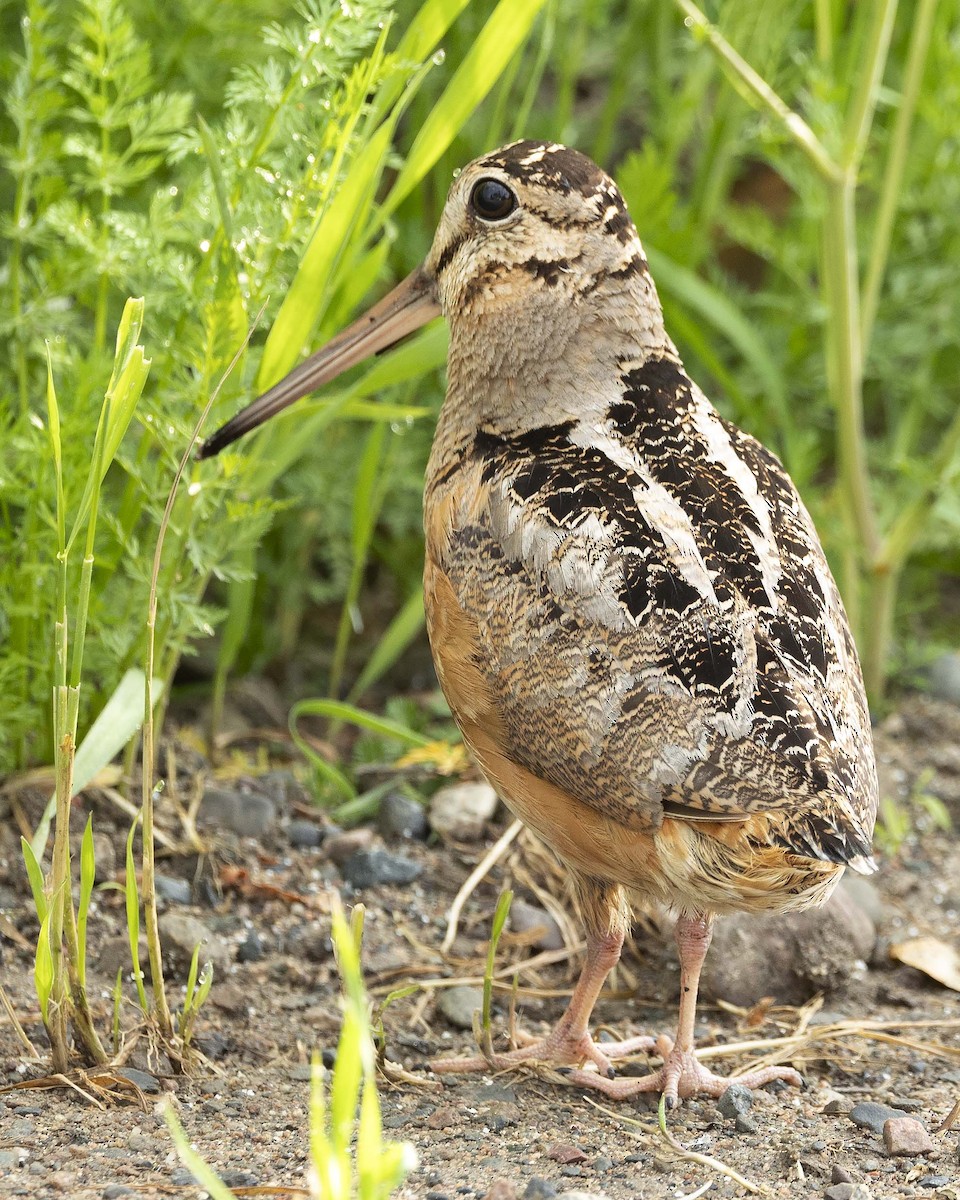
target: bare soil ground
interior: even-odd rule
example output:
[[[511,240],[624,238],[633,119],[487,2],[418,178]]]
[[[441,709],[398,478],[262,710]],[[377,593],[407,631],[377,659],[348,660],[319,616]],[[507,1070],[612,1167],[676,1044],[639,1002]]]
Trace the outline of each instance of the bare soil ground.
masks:
[[[375,1000],[408,981],[421,986],[385,1012],[388,1056],[417,1079],[382,1085],[383,1114],[391,1136],[414,1143],[420,1164],[399,1195],[437,1200],[486,1195],[544,1197],[572,1192],[616,1200],[745,1195],[745,1183],[671,1148],[657,1130],[652,1103],[607,1104],[598,1097],[530,1073],[438,1078],[427,1069],[431,1056],[470,1049],[472,1033],[452,1026],[436,1007],[440,989],[451,982],[478,982],[496,896],[505,885],[537,905],[547,889],[563,897],[562,877],[543,853],[522,839],[482,881],[466,905],[452,951],[440,954],[450,904],[466,877],[510,819],[501,811],[478,843],[382,839],[371,828],[310,847],[291,843],[291,820],[328,830],[286,770],[254,782],[266,805],[244,797],[245,779],[221,770],[216,786],[236,792],[241,810],[259,815],[255,836],[239,837],[228,812],[204,838],[210,852],[165,855],[165,913],[200,920],[219,968],[198,1034],[210,1068],[195,1078],[174,1075],[140,1035],[126,1057],[144,1091],[143,1104],[91,1103],[75,1090],[8,1090],[0,1095],[0,1195],[44,1197],[192,1197],[202,1194],[176,1158],[157,1104],[169,1096],[198,1151],[236,1188],[303,1188],[305,1177],[309,1059],[313,1046],[332,1052],[338,1036],[337,977],[328,935],[331,890],[366,906],[365,972]],[[668,1118],[669,1129],[684,1152],[710,1156],[775,1197],[960,1197],[960,1123],[937,1133],[960,1096],[960,994],[890,957],[889,946],[926,933],[952,948],[960,944],[960,849],[955,834],[937,830],[910,798],[919,788],[940,798],[960,824],[960,709],[913,696],[876,731],[884,794],[908,807],[913,828],[895,853],[885,855],[874,893],[858,897],[876,930],[869,962],[832,963],[821,975],[822,1005],[757,1007],[748,1016],[705,996],[700,1015],[700,1045],[706,1049],[789,1034],[807,1023],[807,1039],[789,1058],[805,1076],[807,1089],[761,1091],[737,1126],[709,1099],[689,1102]],[[31,981],[36,921],[20,862],[18,821],[35,821],[43,796],[22,792],[0,817],[0,978],[27,1033],[42,1053],[46,1044]],[[594,1017],[618,1035],[671,1029],[675,1018],[677,966],[665,914],[639,918],[624,964]],[[558,1016],[579,962],[574,944],[552,956],[509,936],[500,946],[499,967],[518,969],[518,1022],[535,1033]],[[109,1031],[111,990],[117,967],[128,963],[121,892],[99,891],[89,929],[92,988],[101,1030]],[[879,1134],[855,1125],[847,1110],[860,1100],[890,1104],[923,1123],[936,1148],[925,1155],[890,1156]],[[336,860],[366,842],[423,868],[411,883],[351,888]],[[106,794],[92,792],[77,809],[77,829],[93,809],[101,879],[120,877],[127,822]],[[162,824],[172,838],[183,841],[175,803],[187,804],[206,765],[177,739],[177,759],[160,764],[171,777]],[[0,1086],[43,1076],[0,1013]],[[167,950],[173,1002],[181,995],[186,964],[172,936]],[[742,1067],[763,1053],[756,1048],[712,1063],[723,1072]],[[501,990],[495,1008],[495,1030],[507,1028],[509,994]],[[828,1035],[845,1020],[862,1032]],[[137,1017],[131,1004],[123,1019],[132,1031]]]

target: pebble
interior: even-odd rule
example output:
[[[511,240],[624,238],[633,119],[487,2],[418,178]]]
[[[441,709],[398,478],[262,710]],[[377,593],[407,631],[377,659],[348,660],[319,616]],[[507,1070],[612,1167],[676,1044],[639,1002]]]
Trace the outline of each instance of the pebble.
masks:
[[[289,823],[286,831],[288,840],[294,848],[315,848],[321,845],[324,839],[324,831],[312,821],[301,819],[293,819]]]
[[[483,1200],[516,1200],[517,1193],[512,1183],[505,1179],[501,1179],[494,1182],[485,1194]]]
[[[757,1132],[758,1127],[756,1119],[748,1114],[737,1114],[734,1126],[736,1132],[740,1134],[752,1134]]]
[[[259,838],[272,829],[277,819],[277,809],[273,800],[259,793],[208,787],[204,793],[198,812],[198,826],[217,829],[227,829],[239,836]]]
[[[735,914],[716,924],[713,946],[704,966],[702,980],[705,993],[745,1007],[770,994],[781,1004],[802,1004],[819,992],[827,993],[846,986],[855,975],[851,964],[870,958],[876,937],[874,925],[865,911],[838,888],[822,908],[764,917],[753,914]]]
[[[938,699],[960,705],[960,651],[953,651],[942,654],[934,660],[929,669],[929,688],[931,695]]]
[[[886,1120],[882,1128],[884,1143],[887,1153],[892,1156],[906,1156],[926,1154],[935,1150],[935,1146],[924,1126],[917,1119],[907,1116],[895,1116]]]
[[[203,922],[191,915],[170,910],[159,917],[159,929],[164,948],[185,967],[189,965],[195,947],[200,944],[200,963],[211,962],[218,973],[227,970],[232,963],[232,953],[229,946],[209,930]]]
[[[158,873],[155,877],[155,888],[157,897],[172,903],[184,905],[189,905],[193,903],[192,888],[187,880],[168,876]]]
[[[382,836],[387,839],[402,839],[425,840],[430,832],[428,820],[423,805],[400,792],[390,792],[382,799],[378,813],[378,827]]]
[[[523,934],[532,933],[537,930],[541,931],[531,944],[541,950],[559,950],[564,948],[564,940],[559,927],[553,917],[547,910],[517,898],[511,905],[509,915],[510,926],[513,932]]]
[[[13,1146],[14,1147],[0,1149],[0,1169],[5,1170],[12,1170],[17,1168],[24,1162],[28,1155],[27,1150],[21,1147]],[[555,1192],[550,1194],[555,1195]]]
[[[140,1069],[128,1066],[115,1070],[116,1075],[129,1081],[146,1094],[155,1094],[160,1092],[160,1083],[156,1076]]]
[[[852,1175],[847,1170],[836,1164],[832,1167],[831,1178],[831,1184],[848,1183],[854,1183],[855,1181]]]
[[[884,1123],[891,1118],[901,1118],[907,1115],[904,1111],[874,1102],[861,1102],[854,1106],[848,1115],[851,1121],[860,1128],[866,1128],[878,1134],[882,1134],[884,1130]]]
[[[951,1183],[951,1179],[944,1175],[928,1175],[918,1180],[919,1186],[926,1188],[942,1187]]]
[[[726,1119],[734,1119],[747,1113],[753,1104],[753,1093],[750,1089],[740,1084],[733,1083],[722,1093],[717,1102],[717,1109]]]
[[[839,886],[854,903],[865,912],[875,926],[880,925],[886,916],[886,907],[878,889],[869,879],[848,871],[842,877]]]
[[[121,1200],[126,1197],[132,1197],[136,1195],[132,1190],[120,1184],[109,1184],[103,1189],[102,1196],[102,1200]]]
[[[473,1029],[473,1013],[482,1009],[483,993],[481,988],[468,985],[457,985],[451,988],[441,989],[436,1005],[449,1023],[458,1028]]]
[[[825,1200],[871,1200],[871,1195],[868,1188],[863,1184],[848,1182],[841,1182],[828,1187],[824,1193]]]
[[[529,1181],[523,1195],[523,1200],[555,1200],[557,1193],[556,1187],[544,1178],[534,1175]]]
[[[238,962],[245,963],[250,963],[262,960],[266,952],[264,944],[256,929],[251,927],[247,932],[245,939],[238,947],[236,957]]]
[[[386,851],[375,849],[356,850],[341,866],[341,874],[344,880],[357,888],[373,886],[380,884],[407,884],[418,878],[422,874],[423,868],[420,864]]]
[[[498,804],[498,797],[494,789],[485,782],[449,784],[434,794],[430,802],[429,825],[436,834],[459,841],[477,841],[483,836],[486,823],[493,816]]]
[[[824,1106],[823,1113],[827,1115],[848,1114],[851,1112],[854,1106],[853,1101],[847,1097],[841,1096],[837,1096],[830,1099]]]
[[[337,864],[342,864],[354,854],[361,850],[369,848],[372,844],[374,835],[371,829],[363,827],[346,831],[338,830],[328,832],[324,843],[327,857]]]

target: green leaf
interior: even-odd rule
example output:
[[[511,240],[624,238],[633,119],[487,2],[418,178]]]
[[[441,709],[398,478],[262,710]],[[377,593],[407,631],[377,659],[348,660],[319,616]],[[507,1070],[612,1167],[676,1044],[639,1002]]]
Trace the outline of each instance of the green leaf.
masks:
[[[257,379],[258,390],[265,391],[290,370],[299,356],[329,298],[331,276],[356,223],[357,212],[366,207],[373,194],[391,144],[394,122],[388,118],[372,136],[353,163],[341,187],[323,215],[307,247],[300,265],[283,301],[265,345]]]
[[[161,1110],[166,1122],[178,1156],[194,1177],[213,1200],[237,1200],[233,1190],[225,1185],[216,1173],[192,1147],[186,1134],[176,1117],[169,1101],[164,1101]]]
[[[48,432],[54,460],[56,491],[56,514],[58,538],[58,550],[62,554],[66,546],[65,525],[65,501],[63,479],[61,433],[59,407],[55,388],[49,343],[46,343],[47,371],[47,386],[46,391],[48,422]]]
[[[127,837],[125,865],[126,869],[125,888],[125,904],[127,931],[134,977],[141,1009],[146,1016],[149,1012],[139,954],[139,935],[140,929],[139,900],[133,851],[133,838],[142,814],[138,814],[131,826]]]
[[[422,587],[418,587],[391,621],[367,661],[348,696],[348,702],[352,702],[390,670],[422,630],[424,622],[424,607]]]
[[[43,1020],[46,1025],[49,1021],[49,1003],[52,992],[54,977],[54,964],[50,936],[50,923],[51,913],[48,911],[41,922],[36,948],[34,974],[35,986]]]
[[[48,905],[44,887],[43,872],[37,857],[31,845],[25,838],[21,837],[21,848],[38,918],[42,922],[47,915]]]
[[[78,942],[78,975],[82,989],[86,987],[86,933],[90,902],[95,879],[96,866],[92,827],[92,813],[87,820],[81,842],[80,855],[80,883],[77,924]]]

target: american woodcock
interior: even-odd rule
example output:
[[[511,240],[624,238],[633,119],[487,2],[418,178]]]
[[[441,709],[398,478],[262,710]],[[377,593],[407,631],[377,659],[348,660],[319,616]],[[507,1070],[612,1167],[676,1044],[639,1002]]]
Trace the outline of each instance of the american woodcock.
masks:
[[[878,787],[860,667],[840,598],[808,513],[777,457],[719,415],[686,372],[668,335],[640,241],[617,187],[590,159],[561,145],[522,140],[469,164],[454,181],[429,257],[386,298],[212,437],[201,452],[212,454],[281,408],[442,312],[450,326],[448,384],[425,479],[427,624],[438,677],[468,747],[507,805],[557,853],[577,884],[588,934],[585,962],[569,1006],[550,1035],[488,1059],[444,1060],[435,1069],[454,1072],[538,1061],[575,1066],[568,1078],[620,1099],[655,1090],[670,1103],[701,1091],[718,1096],[730,1082],[704,1069],[695,1057],[693,1032],[699,974],[718,912],[799,910],[826,900],[846,866],[869,873]],[[606,976],[617,961],[628,924],[627,892],[676,910],[681,984],[678,1037],[595,1044],[587,1022]],[[647,1077],[615,1077],[611,1061],[633,1051],[657,1049],[664,1065]],[[800,1084],[795,1070],[769,1066],[737,1081],[752,1087],[777,1078]]]

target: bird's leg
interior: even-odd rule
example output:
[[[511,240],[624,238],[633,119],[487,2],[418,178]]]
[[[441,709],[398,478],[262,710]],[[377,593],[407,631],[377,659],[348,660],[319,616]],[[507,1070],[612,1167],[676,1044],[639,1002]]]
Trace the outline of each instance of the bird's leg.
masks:
[[[747,1087],[758,1087],[774,1080],[783,1080],[796,1086],[802,1086],[802,1077],[792,1068],[774,1066],[761,1069],[733,1079],[718,1076],[700,1063],[695,1054],[694,1035],[697,997],[701,970],[712,936],[713,914],[697,913],[678,917],[675,934],[679,954],[681,988],[677,1036],[675,1042],[664,1036],[657,1039],[656,1048],[664,1060],[661,1068],[653,1074],[640,1078],[602,1079],[590,1072],[578,1071],[570,1073],[571,1081],[596,1088],[615,1099],[628,1099],[644,1092],[663,1093],[668,1108],[675,1106],[679,1098],[689,1098],[700,1093],[718,1097],[734,1082]]]
[[[654,1049],[654,1039],[648,1036],[636,1037],[603,1045],[602,1051],[589,1034],[588,1023],[604,981],[619,959],[627,924],[625,903],[620,889],[588,881],[580,885],[587,927],[586,956],[577,984],[566,1009],[556,1026],[546,1037],[525,1039],[526,1044],[508,1052],[434,1061],[431,1066],[435,1072],[465,1072],[494,1069],[504,1069],[527,1063],[540,1062],[561,1065],[592,1063],[605,1078],[611,1078],[614,1073],[610,1060],[629,1054]],[[595,1071],[575,1073],[595,1077]]]

